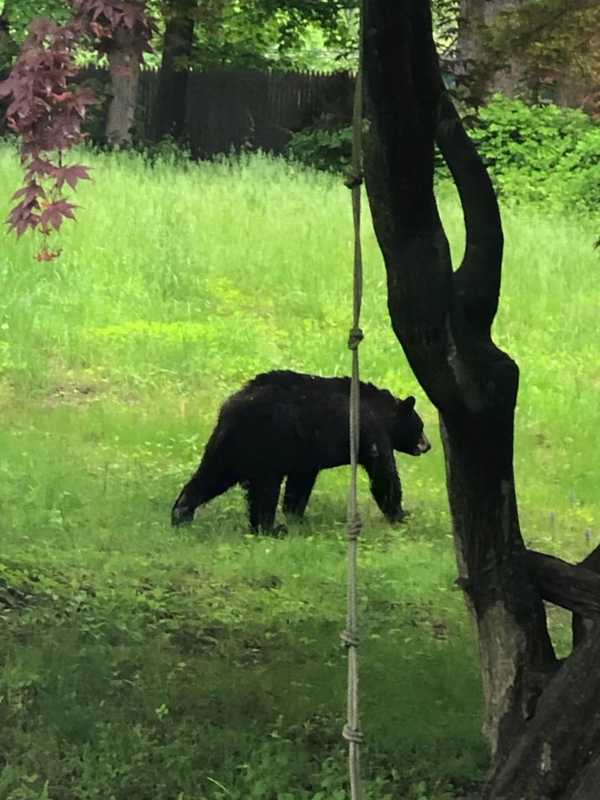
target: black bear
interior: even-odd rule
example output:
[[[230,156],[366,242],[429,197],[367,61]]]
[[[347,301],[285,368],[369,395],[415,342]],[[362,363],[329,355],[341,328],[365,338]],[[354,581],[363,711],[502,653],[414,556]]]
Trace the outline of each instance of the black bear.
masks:
[[[178,525],[192,521],[195,509],[239,483],[246,489],[251,530],[272,531],[282,480],[287,476],[283,505],[285,516],[302,517],[320,469],[349,464],[349,378],[326,378],[289,371],[274,371],[258,375],[225,402],[221,408],[216,426],[207,444],[198,469],[180,493],[172,509],[172,525]],[[423,431],[423,422],[415,410],[414,396],[401,400],[369,383],[361,383],[360,445],[358,461],[368,473],[373,497],[388,521],[400,521],[403,516],[401,487],[394,458],[394,450],[417,456],[429,451],[430,445]]]

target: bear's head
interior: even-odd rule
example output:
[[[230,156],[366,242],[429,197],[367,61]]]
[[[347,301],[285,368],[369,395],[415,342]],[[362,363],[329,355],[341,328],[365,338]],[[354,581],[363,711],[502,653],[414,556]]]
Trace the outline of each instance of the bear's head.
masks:
[[[403,400],[398,399],[394,423],[393,438],[393,446],[395,450],[416,456],[423,454],[431,449],[431,445],[424,432],[424,425],[422,420],[415,409],[415,399],[412,395]]]

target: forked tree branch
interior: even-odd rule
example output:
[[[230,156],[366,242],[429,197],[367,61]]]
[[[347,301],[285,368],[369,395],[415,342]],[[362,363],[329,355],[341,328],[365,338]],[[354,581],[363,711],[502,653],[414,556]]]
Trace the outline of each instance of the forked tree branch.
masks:
[[[365,167],[369,199],[372,209],[375,232],[384,258],[388,281],[388,305],[394,330],[418,379],[434,404],[461,402],[455,376],[447,360],[450,345],[447,322],[452,308],[452,272],[449,248],[436,205],[433,186],[436,111],[440,85],[436,79],[437,57],[433,48],[428,4],[399,0],[395,2],[366,2],[363,47],[365,102],[370,129],[365,138]]]

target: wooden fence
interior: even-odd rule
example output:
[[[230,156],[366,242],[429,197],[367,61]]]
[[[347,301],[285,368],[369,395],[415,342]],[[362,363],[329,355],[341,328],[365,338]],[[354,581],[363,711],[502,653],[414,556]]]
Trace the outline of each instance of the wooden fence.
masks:
[[[231,68],[188,73],[187,87],[182,96],[185,108],[181,114],[184,120],[181,139],[197,159],[246,147],[279,153],[284,150],[292,134],[310,125],[325,113],[341,123],[351,120],[354,77],[345,72],[330,74],[278,72]],[[143,142],[151,143],[157,141],[156,130],[168,128],[160,118],[161,110],[157,103],[160,75],[159,71],[143,71],[140,79],[136,128],[136,137]],[[84,78],[93,79],[98,86],[107,86],[107,73],[101,70],[85,70]],[[94,136],[102,132],[104,112],[100,111],[94,123]]]

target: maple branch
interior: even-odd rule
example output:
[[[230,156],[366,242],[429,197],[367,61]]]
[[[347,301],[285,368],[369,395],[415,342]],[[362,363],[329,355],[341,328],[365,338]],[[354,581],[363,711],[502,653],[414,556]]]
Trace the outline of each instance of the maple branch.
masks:
[[[60,251],[49,250],[48,239],[52,232],[59,230],[64,219],[73,219],[76,206],[61,195],[66,183],[73,191],[80,180],[89,179],[89,168],[79,164],[63,166],[62,153],[85,141],[86,135],[82,129],[88,107],[99,101],[89,88],[73,84],[79,70],[75,60],[75,47],[84,39],[93,38],[102,50],[121,27],[136,32],[139,43],[139,59],[150,46],[150,38],[156,29],[154,23],[145,12],[143,0],[69,0],[74,12],[73,20],[61,26],[45,18],[38,18],[32,22],[19,55],[7,79],[0,83],[0,97],[9,99],[6,114],[9,129],[21,139],[21,161],[25,170],[24,184],[12,197],[18,202],[8,216],[7,223],[19,238],[28,228],[41,233],[44,243],[36,258],[42,262],[58,257]],[[58,154],[57,164],[52,159],[52,153]]]

